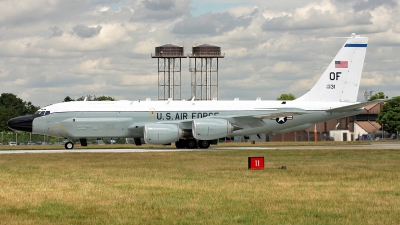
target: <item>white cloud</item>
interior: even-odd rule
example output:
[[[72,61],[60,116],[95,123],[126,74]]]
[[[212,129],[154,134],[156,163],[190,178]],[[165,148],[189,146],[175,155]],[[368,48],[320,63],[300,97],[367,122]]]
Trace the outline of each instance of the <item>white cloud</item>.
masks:
[[[276,73],[282,73],[286,72],[287,73],[291,73],[300,69],[299,67],[294,65],[290,62],[278,62],[272,67],[271,72]]]
[[[364,76],[361,82],[361,85],[364,86],[370,87],[379,86],[384,82],[384,75],[381,73],[375,71],[373,72],[364,74]]]
[[[327,28],[348,26],[349,25],[366,25],[371,24],[371,13],[363,11],[358,13],[347,11],[338,10],[329,0],[324,0],[319,3],[310,3],[303,7],[295,9],[294,12],[278,17],[275,17],[268,20],[263,24],[263,28],[265,31],[276,30],[280,31],[289,29],[296,30],[305,30]]]

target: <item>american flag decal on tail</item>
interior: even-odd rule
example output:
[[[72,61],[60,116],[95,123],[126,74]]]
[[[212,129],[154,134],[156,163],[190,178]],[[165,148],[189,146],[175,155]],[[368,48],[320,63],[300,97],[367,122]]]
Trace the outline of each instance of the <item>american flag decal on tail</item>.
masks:
[[[348,68],[348,61],[335,61],[335,68]]]

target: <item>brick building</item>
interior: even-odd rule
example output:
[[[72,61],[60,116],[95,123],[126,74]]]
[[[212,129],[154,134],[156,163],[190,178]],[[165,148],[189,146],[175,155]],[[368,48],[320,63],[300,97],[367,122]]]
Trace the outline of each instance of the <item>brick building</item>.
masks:
[[[319,123],[305,130],[298,131],[273,135],[275,136],[266,135],[266,141],[276,142],[291,141],[293,142],[298,141],[314,141],[314,129],[316,128],[318,141],[325,141],[330,140],[330,131],[337,130],[348,130],[351,135],[346,139],[349,141],[355,140],[365,134],[374,134],[382,133],[378,130],[381,128],[380,124],[376,122],[376,120],[381,109],[383,103],[377,103],[365,107],[363,112],[358,115],[325,122]],[[253,137],[253,135],[250,139],[257,141],[258,137]],[[264,140],[259,139],[260,142]]]
[[[363,112],[360,114],[355,116],[347,117],[335,120],[332,120],[314,125],[305,130],[303,130],[279,134],[272,136],[268,134],[252,135],[248,138],[240,137],[235,137],[235,141],[240,141],[253,140],[257,142],[259,141],[263,142],[264,141],[278,142],[289,141],[314,141],[314,129],[316,128],[318,141],[326,141],[331,140],[329,132],[336,130],[348,130],[350,134],[344,140],[351,141],[358,139],[364,135],[369,134],[381,134],[380,128],[381,128],[380,124],[376,122],[376,118],[377,119],[382,107],[383,103],[377,103],[365,107]]]

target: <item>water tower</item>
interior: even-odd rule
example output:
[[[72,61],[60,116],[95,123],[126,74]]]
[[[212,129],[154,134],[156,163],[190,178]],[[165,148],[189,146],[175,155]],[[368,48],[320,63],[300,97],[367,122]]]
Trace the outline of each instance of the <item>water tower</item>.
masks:
[[[188,56],[190,57],[189,66],[189,70],[191,73],[191,93],[196,99],[203,100],[207,100],[218,99],[218,58],[224,58],[224,55],[221,55],[221,47],[204,44],[203,45],[197,46],[192,47],[192,54]],[[192,59],[194,60],[194,64],[192,64]]]
[[[158,58],[158,100],[165,100],[169,99],[177,100],[181,100],[181,58],[187,58],[184,55],[184,49],[185,48],[169,44],[167,44],[155,48],[155,55],[151,55],[152,58]]]

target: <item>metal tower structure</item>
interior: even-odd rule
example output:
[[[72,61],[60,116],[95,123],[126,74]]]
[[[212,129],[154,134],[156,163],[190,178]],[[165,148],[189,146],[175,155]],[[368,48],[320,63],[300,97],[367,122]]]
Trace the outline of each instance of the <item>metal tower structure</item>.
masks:
[[[170,99],[177,100],[181,100],[181,58],[187,58],[187,56],[184,56],[184,49],[185,48],[169,44],[167,44],[155,48],[155,55],[151,55],[152,58],[158,58],[158,100],[165,100]]]
[[[191,73],[191,91],[192,97],[201,100],[207,100],[218,99],[218,58],[224,58],[224,55],[221,55],[221,48],[217,46],[208,45],[207,43],[203,45],[197,46],[192,47],[192,54],[188,56],[190,57],[189,66],[189,70]],[[195,61],[192,65],[192,58]]]
[[[369,101],[367,100],[373,95],[371,94],[375,91],[371,90],[369,92],[367,88],[364,93],[364,95],[365,101]]]

